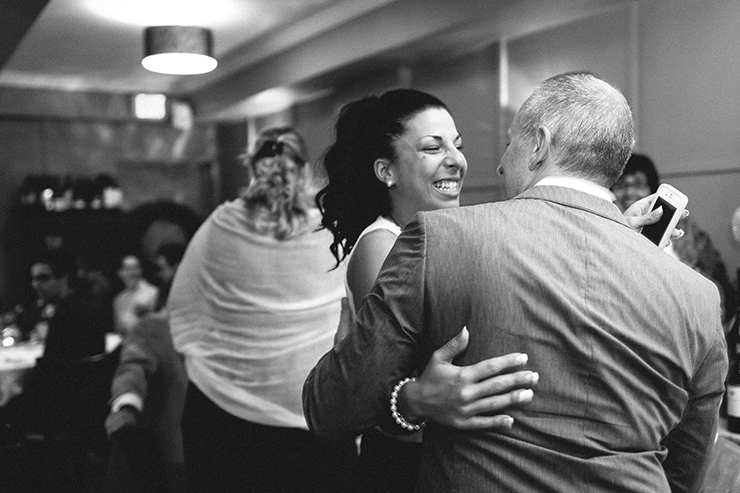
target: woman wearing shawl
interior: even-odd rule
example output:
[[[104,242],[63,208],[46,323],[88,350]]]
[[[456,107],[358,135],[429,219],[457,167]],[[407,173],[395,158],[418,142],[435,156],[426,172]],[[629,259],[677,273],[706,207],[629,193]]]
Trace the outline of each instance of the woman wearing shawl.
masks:
[[[332,238],[328,231],[317,231],[321,215],[312,203],[315,192],[305,145],[294,129],[285,127],[263,130],[244,162],[250,174],[250,183],[238,199],[222,204],[211,214],[191,240],[174,280],[169,301],[171,329],[176,350],[183,355],[189,382],[183,417],[183,431],[186,473],[189,491],[353,491],[349,476],[356,454],[353,442],[320,442],[308,432],[301,405],[301,387],[308,373],[320,356],[331,348],[340,313],[340,302],[344,294],[344,268],[332,269],[335,262],[329,250]]]

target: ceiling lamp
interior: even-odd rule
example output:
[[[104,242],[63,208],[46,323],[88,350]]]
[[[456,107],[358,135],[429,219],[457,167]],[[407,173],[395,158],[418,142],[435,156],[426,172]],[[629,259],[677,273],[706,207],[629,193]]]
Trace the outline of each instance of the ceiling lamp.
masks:
[[[168,74],[190,75],[207,73],[215,69],[218,61],[212,56],[212,34],[209,29],[193,26],[157,26],[145,28],[145,53],[141,63],[144,68],[153,72]]]

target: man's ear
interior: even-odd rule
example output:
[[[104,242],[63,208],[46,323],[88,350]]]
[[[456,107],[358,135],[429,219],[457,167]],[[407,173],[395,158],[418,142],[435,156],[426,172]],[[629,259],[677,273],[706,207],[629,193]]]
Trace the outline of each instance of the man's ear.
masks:
[[[395,184],[394,179],[394,172],[389,159],[385,158],[377,158],[374,163],[374,169],[376,177],[382,182],[389,188]]]
[[[548,127],[540,126],[535,130],[534,141],[534,148],[532,152],[529,167],[530,171],[533,171],[547,159],[549,155],[551,140],[551,133]]]

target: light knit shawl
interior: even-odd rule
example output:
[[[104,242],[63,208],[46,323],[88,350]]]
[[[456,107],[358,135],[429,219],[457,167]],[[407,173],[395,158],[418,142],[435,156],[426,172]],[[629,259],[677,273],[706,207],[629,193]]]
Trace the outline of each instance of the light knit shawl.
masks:
[[[344,294],[345,264],[333,270],[334,260],[328,248],[333,238],[327,230],[315,231],[319,223],[319,212],[312,209],[305,233],[283,241],[251,232],[247,227],[246,211],[240,199],[220,205],[203,224],[191,241],[174,280],[169,300],[171,330],[176,351],[184,354],[189,379],[207,396],[224,410],[242,419],[265,425],[307,429],[301,402],[302,386],[310,370],[324,353],[331,349],[340,314],[340,301]]]

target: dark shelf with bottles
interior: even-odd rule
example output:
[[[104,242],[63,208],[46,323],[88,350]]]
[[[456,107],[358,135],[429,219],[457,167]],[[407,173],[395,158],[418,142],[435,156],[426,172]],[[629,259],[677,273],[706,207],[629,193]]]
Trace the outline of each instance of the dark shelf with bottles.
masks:
[[[94,180],[69,180],[40,176],[27,180],[9,217],[6,226],[6,242],[7,268],[6,291],[16,298],[5,301],[12,303],[23,302],[34,295],[30,290],[29,269],[36,255],[49,248],[62,247],[71,251],[78,259],[82,270],[102,272],[109,280],[114,280],[120,259],[130,247],[130,219],[128,214],[120,208],[120,195],[114,186],[109,187],[107,202],[103,199],[105,187],[100,188],[100,194],[80,194],[78,185],[82,182],[92,183]]]
[[[116,209],[120,207],[122,200],[122,192],[117,182],[108,173],[101,173],[93,176],[51,175],[29,175],[25,178],[18,194],[18,205],[21,210],[35,210],[51,212],[64,212],[76,210],[89,210]]]

